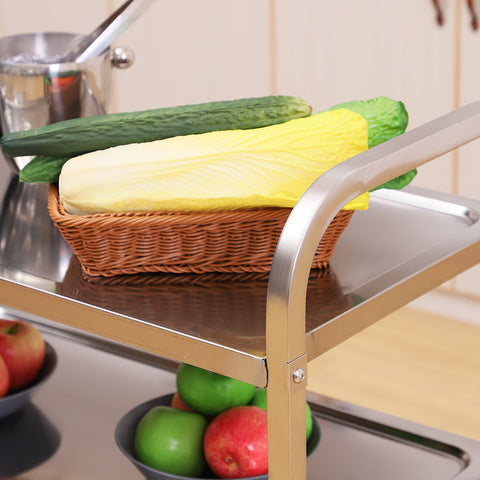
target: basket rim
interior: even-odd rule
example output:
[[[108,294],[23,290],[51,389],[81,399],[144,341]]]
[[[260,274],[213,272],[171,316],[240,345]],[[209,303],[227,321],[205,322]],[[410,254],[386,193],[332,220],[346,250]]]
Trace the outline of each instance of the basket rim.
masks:
[[[56,219],[82,221],[102,220],[114,218],[117,219],[128,219],[137,218],[141,219],[156,218],[162,218],[167,219],[171,217],[178,219],[180,218],[190,224],[196,224],[200,221],[213,221],[216,223],[228,223],[235,219],[239,221],[252,221],[264,218],[281,217],[289,214],[293,208],[283,207],[267,207],[245,208],[233,210],[197,211],[150,211],[146,212],[138,211],[116,212],[110,212],[80,215],[72,214],[66,211],[60,199],[59,190],[57,184],[49,184],[48,207],[52,216]],[[350,213],[350,210],[341,210],[340,212]]]

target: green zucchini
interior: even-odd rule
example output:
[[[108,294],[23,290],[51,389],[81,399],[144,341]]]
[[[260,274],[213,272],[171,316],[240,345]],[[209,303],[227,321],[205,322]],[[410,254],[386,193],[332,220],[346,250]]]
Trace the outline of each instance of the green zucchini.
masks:
[[[272,96],[239,99],[169,107],[143,111],[101,115],[67,120],[30,130],[6,133],[0,140],[3,153],[10,156],[20,156],[37,155],[57,157],[74,156],[96,150],[100,150],[119,145],[146,142],[177,136],[223,130],[248,129],[282,123],[292,119],[310,116],[312,107],[302,98],[278,95]]]
[[[372,148],[377,145],[393,138],[405,132],[408,124],[409,118],[407,111],[403,102],[394,100],[384,96],[380,96],[367,100],[361,100],[342,103],[330,108],[330,110],[345,108],[355,112],[363,116],[368,121],[368,147]],[[381,188],[400,189],[404,187],[413,180],[417,173],[416,168],[373,189],[376,190]]]

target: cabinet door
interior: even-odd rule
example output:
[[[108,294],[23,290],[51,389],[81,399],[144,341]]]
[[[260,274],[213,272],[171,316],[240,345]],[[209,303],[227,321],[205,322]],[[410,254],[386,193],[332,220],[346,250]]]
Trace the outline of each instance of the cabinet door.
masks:
[[[480,51],[480,30],[473,30],[471,26],[471,15],[467,7],[466,2],[462,2],[462,7],[459,20],[461,47],[458,66],[461,80],[460,84],[461,88],[458,102],[463,105],[480,100],[480,65],[479,61]],[[480,199],[480,139],[462,147],[458,151],[455,167],[456,183],[456,193],[463,196]],[[456,278],[454,282],[454,288],[456,292],[480,299],[480,266],[476,266]],[[473,1],[478,15],[480,15],[480,1]]]
[[[17,0],[13,1],[3,0],[0,3],[0,28],[1,36],[5,36],[24,33],[43,32],[66,32],[88,34],[108,16],[108,0],[84,0],[76,2],[61,0],[44,0],[40,1],[28,0]]]
[[[269,37],[268,0],[178,0],[171,2],[160,0],[149,9],[146,15],[129,28],[116,43],[128,45],[135,52],[136,61],[130,69],[118,72],[116,79],[118,95],[116,109],[121,111],[244,97],[269,95]]]
[[[316,110],[321,110],[339,102],[385,95],[403,101],[410,115],[409,129],[453,110],[454,64],[454,41],[453,2],[445,2],[445,23],[441,29],[435,22],[435,13],[431,2],[412,0],[389,2],[381,0],[340,0],[333,2],[310,0],[295,2],[288,0],[277,0],[277,83],[279,93],[295,94],[307,98]],[[433,189],[451,192],[452,155],[447,155],[421,168],[414,183]]]

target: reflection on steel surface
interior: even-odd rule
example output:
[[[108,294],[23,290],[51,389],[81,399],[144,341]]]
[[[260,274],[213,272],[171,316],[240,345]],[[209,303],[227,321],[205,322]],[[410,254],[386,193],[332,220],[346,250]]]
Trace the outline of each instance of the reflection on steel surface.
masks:
[[[32,185],[19,182],[17,177],[12,175],[4,196],[0,212],[0,264],[13,270],[49,279],[62,279],[71,257],[71,249],[65,242],[50,220],[46,206],[47,192],[47,184]]]
[[[113,78],[112,53],[109,49],[83,63],[59,62],[59,55],[64,52],[65,46],[79,38],[78,34],[55,32],[39,32],[9,36],[0,38],[0,113],[1,129],[4,133],[26,130],[41,127],[56,122],[73,118],[84,117],[106,113],[109,108]],[[29,156],[12,158],[7,155],[3,158],[15,174],[33,158]]]
[[[57,282],[56,292],[73,299],[169,328],[179,329],[190,335],[195,335],[235,347],[240,339],[243,347],[255,354],[264,354],[265,344],[265,310],[268,273],[224,274],[220,273],[198,274],[166,274],[160,273],[128,275],[109,277],[90,277],[83,272],[77,258],[73,257],[62,282]],[[329,269],[312,270],[309,282],[308,295],[307,330],[313,329],[335,316],[351,308],[353,302],[349,295],[344,295],[336,279],[334,272]]]

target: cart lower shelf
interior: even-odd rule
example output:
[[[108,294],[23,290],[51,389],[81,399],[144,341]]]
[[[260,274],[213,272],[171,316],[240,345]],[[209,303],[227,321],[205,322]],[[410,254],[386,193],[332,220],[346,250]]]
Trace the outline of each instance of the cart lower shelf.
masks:
[[[140,362],[103,350],[97,345],[81,342],[45,331],[44,336],[57,352],[58,366],[52,377],[35,395],[31,403],[16,414],[0,420],[0,476],[27,480],[88,478],[92,480],[142,478],[139,473],[120,452],[115,444],[114,435],[115,426],[121,417],[135,405],[175,390],[174,363],[155,366]],[[386,480],[472,480],[480,478],[480,443],[309,392],[308,399],[321,428],[322,436],[320,446],[308,459],[308,478],[312,480]]]

